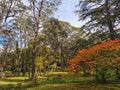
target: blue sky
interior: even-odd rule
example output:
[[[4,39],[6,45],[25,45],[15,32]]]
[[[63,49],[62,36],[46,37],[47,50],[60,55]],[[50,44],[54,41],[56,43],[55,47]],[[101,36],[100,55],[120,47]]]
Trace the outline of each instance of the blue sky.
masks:
[[[78,17],[75,13],[74,10],[75,12],[76,7],[75,7],[79,2],[79,0],[62,0],[62,3],[59,7],[58,5],[58,10],[55,12],[54,17],[59,19],[60,20],[69,22],[71,25],[78,27],[79,27],[83,24],[79,21],[78,22]],[[25,0],[21,0],[25,3],[27,3],[27,1]]]
[[[60,20],[66,21],[70,23],[71,25],[79,27],[83,24],[79,21],[78,22],[78,17],[74,12],[76,8],[75,6],[79,3],[79,0],[62,0],[62,4],[59,6],[57,11],[56,11],[54,16],[56,17],[54,18],[58,18]]]

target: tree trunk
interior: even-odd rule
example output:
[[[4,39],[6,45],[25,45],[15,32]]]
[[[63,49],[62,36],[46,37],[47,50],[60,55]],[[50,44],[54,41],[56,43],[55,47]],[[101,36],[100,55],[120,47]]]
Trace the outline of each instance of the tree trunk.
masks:
[[[119,81],[120,79],[120,75],[119,70],[116,66],[116,76]]]
[[[35,60],[32,60],[32,66],[31,75],[32,73],[31,78],[33,82],[35,79]]]
[[[106,10],[107,16],[106,14],[107,20],[107,24],[109,29],[110,35],[111,40],[115,40],[116,38],[116,32],[114,31],[114,27],[112,23],[113,21],[112,22],[111,17],[109,9],[108,2],[110,0],[106,0],[105,2],[106,6]]]
[[[33,59],[32,62],[31,75],[31,79],[33,83],[33,86],[36,86],[37,84],[37,78],[36,77],[38,76],[36,76],[35,63],[35,59]]]
[[[29,66],[28,72],[29,76],[29,80],[31,80],[31,68]]]
[[[23,65],[22,63],[23,67],[23,76],[25,76],[26,71],[26,67],[25,63],[27,62],[25,62],[27,59],[26,55],[27,56],[26,50],[27,46],[27,39],[26,35],[27,37],[26,31],[25,29],[24,33],[24,37],[25,35],[24,40],[24,44],[25,54],[24,52],[25,59],[23,61]]]
[[[20,75],[22,66],[21,65],[22,61],[21,63],[21,58],[22,46],[22,31],[20,29],[20,51],[18,57],[18,78]]]
[[[103,83],[107,83],[107,80],[105,78],[105,74],[103,72],[101,75]]]
[[[108,24],[110,35],[111,40],[115,40],[116,38],[116,33],[113,28],[112,22],[111,18],[109,21],[108,19]]]
[[[61,51],[61,61],[62,71],[64,71],[64,62],[63,51],[62,44],[60,45]]]
[[[50,69],[50,51],[49,49],[48,61],[48,72]]]
[[[25,76],[26,72],[26,70],[25,59],[22,63],[22,75]]]
[[[34,38],[32,52],[32,58],[33,56],[32,61],[32,65],[31,70],[32,68],[31,73],[32,74],[31,77],[32,80],[34,85],[36,85],[36,80],[37,82],[36,77],[35,63],[35,59],[37,55],[36,56],[37,52],[37,49],[39,49],[37,44],[37,40],[40,28],[40,20],[42,13],[43,6],[44,0],[41,0],[40,5],[40,6],[41,7],[37,8],[35,2],[36,4],[35,0],[33,0],[32,3],[32,7],[33,15],[35,22],[35,27],[33,28],[34,32],[34,36],[35,34]],[[36,8],[38,10],[36,13]]]
[[[36,74],[35,65],[35,61],[37,50],[38,49],[37,46],[37,41],[38,33],[36,33],[33,43],[32,54],[32,58],[33,56],[32,61],[31,74],[32,74],[31,77],[31,79],[34,85],[36,85]]]

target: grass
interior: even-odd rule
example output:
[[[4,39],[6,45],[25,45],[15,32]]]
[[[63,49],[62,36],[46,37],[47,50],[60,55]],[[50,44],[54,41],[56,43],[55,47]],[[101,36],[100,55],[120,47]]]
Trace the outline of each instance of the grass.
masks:
[[[0,85],[4,85],[11,84],[15,85],[19,83],[26,84],[28,83],[27,79],[29,78],[25,77],[8,77],[10,78],[1,79],[0,81]]]
[[[28,78],[26,77],[11,77],[3,79],[0,80],[0,90],[19,90],[17,89],[22,90],[120,90],[120,85],[119,83],[113,84],[97,84],[92,76],[86,77],[81,77],[79,73],[62,72],[52,72],[48,73],[50,78],[49,79],[48,81],[46,78],[47,77],[39,76],[38,82],[38,86],[34,87],[33,86],[32,82],[28,81]],[[59,80],[58,75],[61,75],[61,77]],[[10,88],[12,89],[9,89]]]
[[[92,84],[94,85],[90,84],[86,84],[72,83],[67,83],[63,84],[48,84],[33,88],[32,88],[26,90],[120,90],[120,86],[118,85],[119,86],[111,85],[107,85],[109,84],[105,85],[99,84],[98,85]]]

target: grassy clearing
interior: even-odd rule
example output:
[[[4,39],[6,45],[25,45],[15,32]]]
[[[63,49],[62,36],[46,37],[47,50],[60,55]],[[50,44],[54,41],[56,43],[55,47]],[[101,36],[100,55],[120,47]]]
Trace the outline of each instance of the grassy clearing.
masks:
[[[1,79],[0,81],[0,85],[4,85],[11,84],[15,85],[19,83],[26,84],[29,82],[27,80],[29,79],[26,77],[8,77],[10,78]]]
[[[92,84],[82,84],[84,85],[77,83],[66,83],[62,84],[48,84],[33,88],[27,89],[28,90],[120,90],[120,85],[107,85],[109,84],[105,85],[99,84],[98,85]]]
[[[19,90],[17,89],[22,90],[120,90],[120,84],[97,84],[92,76],[90,77],[81,77],[79,73],[75,73],[63,72],[50,72],[49,75],[49,80],[45,79],[47,78],[42,76],[38,77],[38,86],[34,87],[33,88],[33,84],[30,81],[29,82],[27,77],[13,77],[2,79],[0,81],[0,90]],[[61,79],[58,78],[58,75],[61,75]],[[12,89],[9,89],[10,88]]]

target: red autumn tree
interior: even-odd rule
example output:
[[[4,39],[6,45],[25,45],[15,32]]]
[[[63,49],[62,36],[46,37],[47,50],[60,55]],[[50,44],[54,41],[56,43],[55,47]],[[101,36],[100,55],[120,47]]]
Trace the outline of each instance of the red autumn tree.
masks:
[[[87,68],[88,69],[89,69],[95,65],[98,61],[97,61],[98,59],[102,61],[102,60],[106,60],[107,61],[106,64],[110,64],[110,63],[112,64],[114,63],[110,61],[109,63],[109,57],[110,59],[112,56],[112,60],[114,58],[120,57],[119,55],[115,55],[115,52],[113,53],[108,54],[110,53],[108,52],[116,51],[120,51],[120,40],[112,40],[110,41],[104,42],[100,44],[95,45],[90,48],[86,49],[78,50],[76,56],[75,55],[72,59],[71,58],[68,62],[70,66],[69,66],[71,70],[76,70],[74,71],[82,69],[83,70]],[[106,55],[105,53],[106,51]]]

